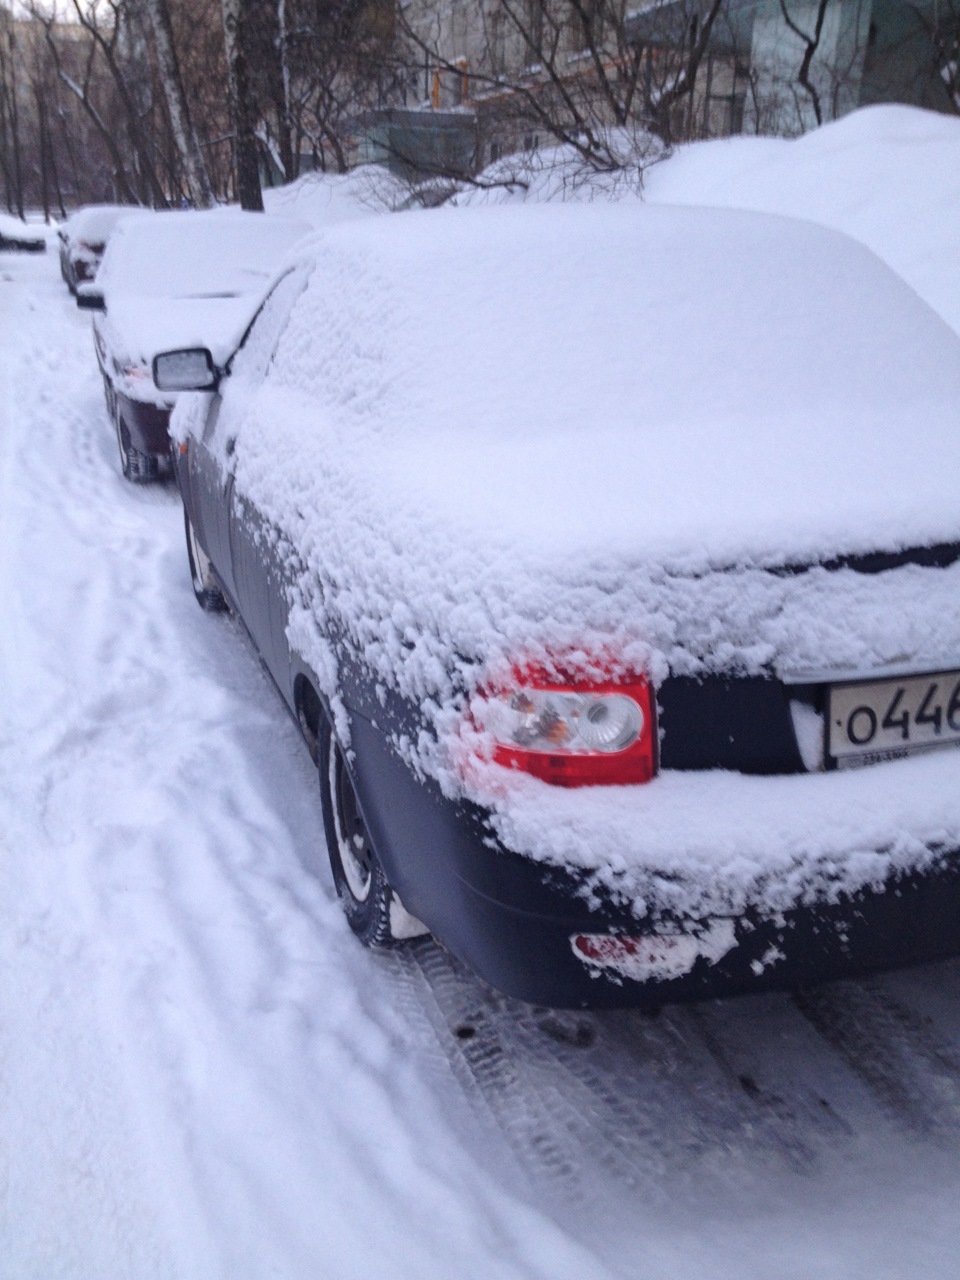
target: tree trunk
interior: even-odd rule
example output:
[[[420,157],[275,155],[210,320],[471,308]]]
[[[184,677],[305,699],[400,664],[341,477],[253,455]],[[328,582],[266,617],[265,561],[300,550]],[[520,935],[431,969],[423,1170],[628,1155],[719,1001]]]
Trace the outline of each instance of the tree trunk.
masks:
[[[11,147],[10,164],[11,173],[7,196],[8,208],[13,207],[22,221],[24,217],[24,189],[19,114],[17,100],[17,87],[14,69],[17,65],[18,51],[14,33],[11,28],[5,34],[4,64],[6,73],[2,87],[7,127]]]
[[[284,181],[290,183],[298,177],[298,157],[294,150],[290,107],[291,91],[286,20],[286,0],[279,0],[277,11],[278,25],[278,52],[280,91],[280,100],[278,104],[278,147],[284,172]]]
[[[235,130],[235,142],[234,149],[237,190],[242,210],[263,211],[256,136],[257,112],[248,70],[245,29],[249,6],[246,0],[222,0],[225,46],[230,86],[231,106]]]
[[[142,0],[150,21],[154,36],[158,71],[167,105],[171,128],[192,204],[197,208],[212,208],[216,203],[197,138],[191,122],[175,49],[169,11],[165,0]]]

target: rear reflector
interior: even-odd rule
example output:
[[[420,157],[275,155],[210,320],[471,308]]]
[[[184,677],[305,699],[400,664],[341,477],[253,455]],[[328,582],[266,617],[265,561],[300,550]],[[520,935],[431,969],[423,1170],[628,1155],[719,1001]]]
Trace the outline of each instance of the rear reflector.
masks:
[[[722,918],[707,923],[696,932],[656,933],[636,936],[612,934],[574,934],[569,938],[574,954],[590,968],[614,977],[636,981],[671,980],[690,972],[699,959],[714,965],[736,945],[734,921]]]

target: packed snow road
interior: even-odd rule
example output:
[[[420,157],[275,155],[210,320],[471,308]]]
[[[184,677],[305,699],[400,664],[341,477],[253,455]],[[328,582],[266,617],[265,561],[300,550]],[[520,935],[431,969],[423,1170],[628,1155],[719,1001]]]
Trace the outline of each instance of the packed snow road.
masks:
[[[644,1014],[548,1014],[493,995],[427,940],[392,958],[363,953],[341,919],[321,851],[319,800],[307,754],[235,622],[196,609],[186,572],[179,501],[171,487],[137,488],[121,480],[85,318],[73,308],[52,259],[0,256],[0,787],[0,1279],[5,1280],[218,1280],[479,1277],[555,1280],[856,1277],[952,1280],[960,1274],[960,962],[781,997],[754,998]]]

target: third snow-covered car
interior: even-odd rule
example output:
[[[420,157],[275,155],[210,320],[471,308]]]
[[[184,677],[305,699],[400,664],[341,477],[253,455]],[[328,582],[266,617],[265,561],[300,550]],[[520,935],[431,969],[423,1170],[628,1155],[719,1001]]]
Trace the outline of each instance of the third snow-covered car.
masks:
[[[280,261],[295,243],[311,230],[308,224],[293,219],[229,210],[202,212],[174,212],[126,218],[114,231],[94,283],[78,287],[78,305],[95,311],[94,340],[104,385],[107,408],[116,432],[122,472],[131,481],[147,481],[169,472],[169,443],[167,428],[173,397],[158,395],[149,371],[154,354],[168,347],[204,341],[222,361],[237,343]]]
[[[127,205],[88,205],[74,212],[58,229],[60,264],[62,278],[72,293],[76,293],[78,286],[94,279],[112,233],[121,220],[143,210]]]
[[[743,212],[620,205],[425,213],[342,226],[315,238],[278,282],[229,362],[202,348],[158,355],[154,375],[163,388],[207,390],[181,399],[172,425],[195,593],[207,607],[229,603],[245,624],[318,762],[329,860],[350,925],[366,944],[383,944],[426,929],[503,991],[546,1005],[641,1004],[797,984],[960,952],[960,339],[896,276],[857,242],[809,223]]]

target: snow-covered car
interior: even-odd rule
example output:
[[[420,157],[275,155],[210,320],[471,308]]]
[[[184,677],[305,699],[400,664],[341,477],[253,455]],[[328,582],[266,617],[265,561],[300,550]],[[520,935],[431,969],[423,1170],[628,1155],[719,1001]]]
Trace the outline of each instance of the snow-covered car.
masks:
[[[159,395],[151,377],[151,362],[157,351],[203,341],[223,361],[237,344],[280,262],[295,243],[312,230],[306,221],[230,210],[203,212],[172,212],[125,218],[115,229],[94,283],[78,286],[77,305],[94,311],[94,343],[103,380],[108,414],[116,432],[122,475],[135,482],[152,481],[170,472],[168,424],[174,397]]]
[[[128,205],[90,205],[82,208],[70,215],[58,230],[60,268],[62,277],[71,292],[75,294],[79,285],[94,279],[112,233],[122,219],[144,211]]]
[[[46,235],[42,229],[32,227],[18,219],[6,214],[0,213],[0,252],[44,252],[46,248]]]
[[[906,284],[856,241],[807,222],[745,212],[626,205],[427,212],[334,228],[311,241],[270,292],[236,353],[223,364],[210,349],[170,350],[153,362],[158,387],[185,391],[171,425],[194,592],[204,608],[231,607],[242,619],[318,763],[327,851],[348,923],[364,943],[380,946],[427,929],[500,990],[543,1005],[637,1005],[796,985],[960,952],[960,340]]]

